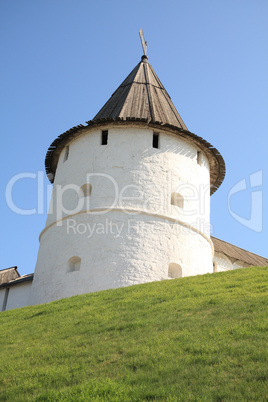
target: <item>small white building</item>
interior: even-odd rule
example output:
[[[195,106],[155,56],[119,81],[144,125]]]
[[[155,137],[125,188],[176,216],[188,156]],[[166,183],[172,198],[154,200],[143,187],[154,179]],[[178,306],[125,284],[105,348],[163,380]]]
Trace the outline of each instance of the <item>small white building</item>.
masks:
[[[188,130],[165,89],[148,61],[148,57],[144,55],[140,61],[93,119],[62,134],[53,142],[48,151],[45,164],[48,177],[54,183],[50,209],[45,227],[40,236],[40,245],[34,277],[30,276],[0,283],[0,306],[3,310],[30,304],[39,304],[79,294],[161,280],[208,273],[252,265],[268,265],[268,260],[258,256],[254,261],[254,255],[230,245],[226,254],[226,243],[210,237],[210,196],[220,186],[225,174],[225,166],[222,156],[211,144]]]
[[[0,311],[3,311],[30,305],[31,289],[33,278],[33,274],[30,274],[22,276],[18,273],[17,267],[13,267],[1,270],[0,271]]]

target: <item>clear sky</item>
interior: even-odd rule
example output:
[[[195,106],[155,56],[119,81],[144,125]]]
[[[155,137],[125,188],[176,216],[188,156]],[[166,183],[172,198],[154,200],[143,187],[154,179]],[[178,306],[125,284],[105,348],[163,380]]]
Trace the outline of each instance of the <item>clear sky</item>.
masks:
[[[268,81],[268,4],[267,0],[160,0],[97,0],[0,0],[0,63],[1,159],[1,269],[16,265],[22,275],[34,271],[39,245],[38,237],[46,222],[47,195],[51,192],[48,180],[44,176],[43,195],[38,194],[37,176],[39,171],[39,186],[43,176],[46,151],[52,141],[59,135],[70,128],[93,118],[114,91],[139,61],[142,53],[138,31],[142,26],[148,46],[149,61],[168,92],[189,130],[211,142],[222,154],[226,162],[227,172],[224,182],[211,199],[211,214],[212,234],[226,241],[267,257],[268,220],[267,205],[268,187],[267,183]],[[38,213],[22,215],[11,210],[5,199],[6,188],[14,176],[26,172],[29,176],[14,183],[12,195],[14,205],[23,210],[39,209]],[[37,209],[37,198],[44,200]]]

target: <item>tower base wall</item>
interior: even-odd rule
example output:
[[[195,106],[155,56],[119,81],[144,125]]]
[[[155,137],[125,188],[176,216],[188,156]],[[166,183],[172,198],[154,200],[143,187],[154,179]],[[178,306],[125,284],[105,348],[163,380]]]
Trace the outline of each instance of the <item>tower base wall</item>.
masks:
[[[213,251],[211,240],[196,230],[177,220],[159,216],[141,213],[136,215],[129,215],[119,210],[113,210],[101,215],[92,215],[85,212],[67,218],[62,221],[47,228],[42,234],[32,290],[32,297],[31,304],[39,304],[75,295],[149,282],[208,273],[213,273],[212,257]]]

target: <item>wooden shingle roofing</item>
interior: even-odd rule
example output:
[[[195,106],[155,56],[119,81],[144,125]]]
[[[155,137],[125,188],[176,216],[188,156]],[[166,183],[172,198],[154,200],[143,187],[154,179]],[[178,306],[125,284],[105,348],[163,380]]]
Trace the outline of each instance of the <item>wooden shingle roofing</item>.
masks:
[[[231,244],[217,238],[211,236],[211,239],[214,245],[214,248],[215,252],[222,253],[228,256],[229,257],[237,259],[235,260],[240,260],[254,266],[268,266],[268,259],[264,257],[255,254],[243,249]]]
[[[50,181],[53,182],[58,161],[60,154],[63,149],[72,139],[77,137],[92,129],[105,127],[113,125],[126,125],[133,124],[141,126],[145,126],[157,130],[162,130],[179,136],[191,143],[205,154],[209,161],[210,167],[210,179],[211,195],[215,192],[221,184],[225,175],[225,163],[219,151],[204,139],[189,131],[186,126],[171,100],[171,99],[152,67],[148,62],[147,56],[142,56],[142,60],[131,72],[97,114],[92,120],[86,122],[88,125],[79,125],[70,129],[55,139],[49,148],[46,156],[45,165],[47,174]]]
[[[150,122],[159,122],[177,127],[181,129],[187,130],[187,128],[171,100],[171,99],[152,67],[148,62],[147,56],[143,56],[141,61],[133,70],[113,94],[107,102],[94,118],[93,120],[108,118],[115,119],[119,118],[125,120],[135,118],[144,119]]]
[[[11,280],[0,284],[0,288],[4,288],[9,287],[26,282],[32,282],[34,277],[34,276],[33,272],[32,274],[27,274]]]
[[[5,283],[15,279],[19,277],[20,277],[20,275],[17,269],[17,266],[16,266],[0,270],[0,287],[2,283]]]

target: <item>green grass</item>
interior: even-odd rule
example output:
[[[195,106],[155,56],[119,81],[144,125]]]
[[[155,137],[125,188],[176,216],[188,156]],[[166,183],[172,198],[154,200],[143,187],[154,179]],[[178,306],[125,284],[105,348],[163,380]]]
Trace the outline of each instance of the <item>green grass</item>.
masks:
[[[0,313],[0,401],[144,401],[148,400],[167,401],[267,401],[267,290],[268,268],[249,268],[229,272],[158,282],[78,296],[44,305],[28,307]]]

